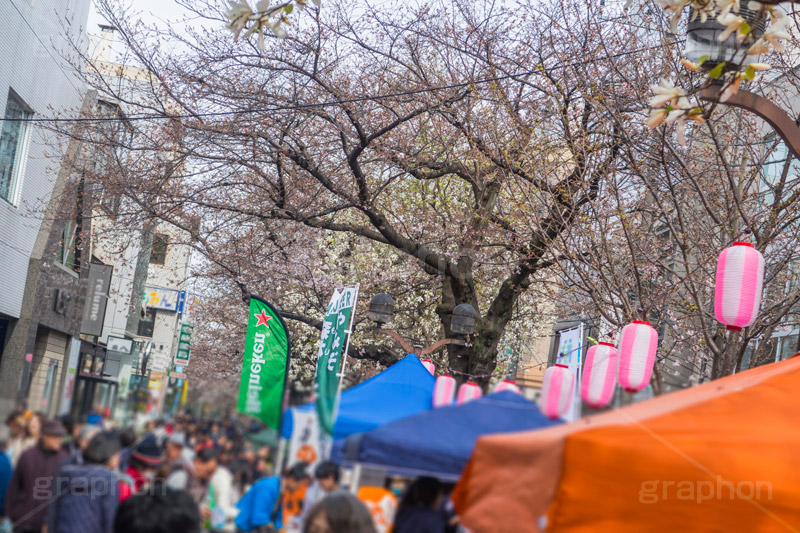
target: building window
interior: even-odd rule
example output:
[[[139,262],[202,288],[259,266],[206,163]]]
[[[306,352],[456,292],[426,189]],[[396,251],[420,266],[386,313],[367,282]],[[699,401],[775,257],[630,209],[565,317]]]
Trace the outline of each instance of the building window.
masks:
[[[150,259],[150,264],[163,265],[165,264],[168,248],[168,239],[166,235],[162,234],[155,234],[154,236]]]
[[[26,149],[28,129],[27,123],[19,120],[30,118],[31,113],[22,101],[15,96],[13,92],[9,92],[0,137],[0,197],[16,206],[23,168],[24,156]]]
[[[80,267],[80,257],[78,247],[79,224],[77,220],[68,220],[65,225],[59,245],[57,253],[57,261],[69,269],[79,273]]]
[[[138,335],[143,337],[152,338],[154,329],[157,312],[155,309],[151,308],[147,309],[144,317],[139,321],[138,330]]]

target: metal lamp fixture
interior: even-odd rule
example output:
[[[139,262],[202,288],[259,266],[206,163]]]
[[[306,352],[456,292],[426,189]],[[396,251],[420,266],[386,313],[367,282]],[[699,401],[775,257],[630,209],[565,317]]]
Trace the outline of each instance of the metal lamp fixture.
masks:
[[[684,53],[689,60],[698,63],[705,58],[702,64],[703,69],[710,70],[725,61],[724,70],[729,71],[758,61],[758,56],[747,56],[746,53],[753,42],[764,34],[766,27],[766,15],[741,7],[738,13],[750,26],[750,37],[741,44],[737,39],[737,32],[733,32],[729,38],[721,42],[717,38],[726,28],[710,17],[704,24],[698,17],[689,23]],[[725,100],[724,105],[741,108],[756,114],[766,121],[778,133],[794,156],[800,158],[800,131],[794,118],[768,99],[758,94],[740,89]],[[699,92],[700,100],[716,103],[720,103],[720,98],[725,86],[722,78],[718,77]]]
[[[394,300],[388,293],[378,293],[371,299],[367,314],[370,320],[377,323],[375,332],[393,338],[408,353],[414,353],[421,358],[447,345],[453,345],[470,346],[463,336],[474,334],[477,314],[472,306],[468,304],[461,304],[455,307],[452,314],[451,329],[458,337],[442,339],[426,347],[413,346],[400,335],[392,330],[382,328],[383,324],[391,321],[394,311]]]
[[[391,321],[394,310],[394,300],[388,293],[378,293],[370,301],[368,312],[368,318],[380,326]]]
[[[691,62],[699,63],[705,58],[702,64],[703,68],[709,70],[724,62],[732,67],[738,65],[757,62],[758,58],[754,56],[747,57],[747,51],[754,40],[760,38],[766,28],[766,16],[755,11],[741,7],[738,13],[751,27],[752,40],[747,38],[743,43],[738,41],[736,31],[723,41],[719,41],[718,36],[726,29],[714,17],[710,17],[703,23],[699,16],[689,22],[684,54]],[[692,12],[692,17],[696,14]]]
[[[452,313],[451,330],[458,335],[470,335],[474,333],[475,329],[477,313],[473,307],[465,302],[455,307]]]

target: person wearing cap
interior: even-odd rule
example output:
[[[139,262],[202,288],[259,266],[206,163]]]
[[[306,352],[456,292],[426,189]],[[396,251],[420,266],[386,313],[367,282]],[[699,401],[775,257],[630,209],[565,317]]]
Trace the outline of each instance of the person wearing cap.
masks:
[[[185,463],[184,450],[186,446],[186,440],[184,434],[179,432],[174,432],[165,439],[165,458],[164,463],[159,472],[159,477],[167,478],[172,472],[180,468]]]
[[[48,505],[47,514],[47,533],[108,533],[112,531],[114,518],[120,499],[120,478],[116,471],[119,463],[120,440],[117,434],[110,432],[102,432],[95,435],[82,449],[82,462],[78,464],[65,463],[60,467],[56,481],[55,493]]]
[[[146,438],[139,442],[130,454],[129,463],[125,473],[130,477],[134,484],[134,491],[140,492],[144,486],[154,479],[158,470],[163,463],[163,456],[161,448],[157,444],[154,438]]]
[[[62,423],[56,420],[47,420],[42,424],[41,435],[36,445],[26,450],[20,457],[10,481],[6,498],[6,516],[13,522],[15,533],[40,533],[46,517],[48,501],[52,495],[54,480],[60,466],[68,457],[61,445],[66,431]]]

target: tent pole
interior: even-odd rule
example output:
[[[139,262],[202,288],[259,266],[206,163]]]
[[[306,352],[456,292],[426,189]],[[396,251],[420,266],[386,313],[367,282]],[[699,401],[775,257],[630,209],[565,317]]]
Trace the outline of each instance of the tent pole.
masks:
[[[355,495],[357,495],[360,483],[361,474],[362,474],[362,464],[358,462],[354,464],[352,477],[350,487],[350,492]]]
[[[576,383],[575,387],[576,399],[575,403],[576,409],[573,420],[578,420],[581,418],[582,408],[581,388],[582,368],[582,361],[584,338],[584,323],[581,321],[580,326],[579,338],[580,338],[577,352],[577,362]]]
[[[283,463],[285,459],[286,451],[287,440],[279,436],[277,455],[274,467],[274,471],[273,475],[277,476],[281,476],[283,468]]]

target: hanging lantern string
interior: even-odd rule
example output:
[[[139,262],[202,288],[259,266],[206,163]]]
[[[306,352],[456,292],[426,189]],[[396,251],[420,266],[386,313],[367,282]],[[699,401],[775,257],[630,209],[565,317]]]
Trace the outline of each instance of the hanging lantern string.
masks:
[[[470,380],[487,379],[495,376],[495,372],[483,374],[475,374],[459,371],[452,368],[445,364],[436,361],[432,359],[426,359],[438,368],[443,370],[448,374],[454,374],[467,377]],[[557,354],[557,358],[561,358],[566,357],[576,351],[581,350],[584,346],[578,346],[580,347],[573,348],[567,352]],[[540,363],[535,363],[522,367],[522,371],[537,367],[541,367],[548,363],[542,362]],[[617,330],[613,329],[598,336],[601,339],[610,337],[613,341],[613,333]],[[596,341],[590,337],[586,336],[596,344],[604,341]]]

